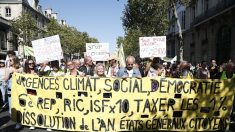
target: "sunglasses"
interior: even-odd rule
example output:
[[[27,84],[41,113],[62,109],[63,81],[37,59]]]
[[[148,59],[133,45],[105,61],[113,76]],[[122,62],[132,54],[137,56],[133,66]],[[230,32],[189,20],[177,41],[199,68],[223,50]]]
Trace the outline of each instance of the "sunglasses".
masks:
[[[135,64],[126,64],[129,66],[133,66]]]

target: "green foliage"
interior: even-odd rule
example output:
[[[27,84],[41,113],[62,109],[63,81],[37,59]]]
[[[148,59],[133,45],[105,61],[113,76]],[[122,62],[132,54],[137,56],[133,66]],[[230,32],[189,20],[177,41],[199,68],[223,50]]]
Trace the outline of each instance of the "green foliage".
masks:
[[[164,35],[168,25],[167,15],[167,11],[168,7],[167,2],[164,0],[129,0],[127,5],[125,6],[124,15],[122,19],[123,21],[123,25],[126,32],[128,32],[129,29],[139,30],[146,36],[160,35]]]
[[[139,53],[139,37],[146,36],[160,36],[165,35],[168,25],[167,12],[169,5],[166,0],[129,0],[127,4],[123,13],[124,14],[123,18],[122,16],[123,26],[125,30],[125,36],[123,39],[123,43],[124,51],[126,55],[133,54],[138,55]]]
[[[126,36],[123,38],[118,38],[118,43],[123,43],[124,50],[125,54],[134,54],[132,53],[138,54],[139,48],[139,37],[142,36],[161,36],[166,35],[166,31],[168,28],[168,24],[169,24],[167,16],[169,8],[176,12],[175,8],[175,4],[178,3],[187,6],[193,3],[196,0],[128,0],[127,4],[123,13],[122,22],[123,20],[123,28],[124,26]],[[180,40],[181,41],[180,46],[180,52],[181,52],[180,56],[183,56],[183,45],[182,36]],[[179,19],[176,19],[177,23],[179,23]],[[179,24],[177,28],[181,28]],[[183,33],[178,33],[181,34]]]
[[[25,13],[24,11],[20,17],[12,21],[12,29],[13,33],[17,34],[20,39],[21,37],[21,41],[19,41],[19,44],[31,46],[31,41],[35,39],[37,39],[38,34],[43,32],[43,30],[42,30],[37,27],[37,24],[36,20],[32,17],[30,13]]]
[[[124,37],[119,37],[118,36],[117,41],[118,47],[122,42],[123,46],[123,47],[125,55],[132,55],[136,56],[139,55],[139,37],[143,36],[142,35],[142,32],[139,30],[131,29],[125,34],[127,35],[123,38]]]
[[[83,51],[84,53],[86,49],[85,48],[86,43],[95,43],[99,41],[95,38],[91,38],[86,32],[81,32],[76,29],[76,28],[63,25],[58,24],[58,23],[55,19],[51,19],[49,23],[47,25],[48,33],[47,31],[46,36],[50,36],[57,35],[57,34],[60,36],[62,48],[65,54],[66,53],[70,54],[77,53],[81,53],[79,54],[83,55]]]

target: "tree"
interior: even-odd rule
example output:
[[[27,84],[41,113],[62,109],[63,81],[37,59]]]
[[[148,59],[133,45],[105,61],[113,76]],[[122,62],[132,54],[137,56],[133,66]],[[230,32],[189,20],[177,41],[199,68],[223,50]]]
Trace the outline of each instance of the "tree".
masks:
[[[38,34],[38,33],[42,33],[44,31],[42,30],[37,27],[37,23],[35,19],[34,19],[30,13],[24,12],[23,12],[21,16],[16,19],[12,21],[12,29],[13,33],[17,35],[21,40],[20,42],[19,40],[19,44],[24,45],[31,46],[31,41],[37,38]]]
[[[131,29],[129,30],[128,30],[125,36],[126,37],[119,37],[118,36],[117,41],[118,47],[122,42],[123,46],[125,55],[135,55],[133,56],[139,55],[139,37],[143,36],[142,35],[142,32],[139,30]]]
[[[123,45],[125,54],[133,54],[138,55],[139,53],[139,37],[144,36],[160,36],[165,34],[167,29],[168,24],[167,13],[167,5],[165,0],[135,0],[128,0],[128,2],[124,10],[122,19],[125,32],[124,42]]]
[[[143,35],[149,36],[158,35],[164,35],[167,28],[168,23],[167,16],[167,2],[165,2],[165,0],[139,0],[128,0],[128,4],[125,7],[124,11],[124,15],[122,18],[123,24],[125,31],[129,31],[127,30],[131,29],[142,31]]]
[[[192,0],[169,0],[169,2],[170,6],[173,11],[174,17],[177,24],[178,30],[179,44],[179,48],[178,52],[179,51],[178,55],[177,60],[182,61],[183,61],[184,50],[184,46],[183,39],[182,30],[180,22],[178,18],[177,10],[176,8],[176,4],[179,3],[179,4],[187,6],[188,5],[192,2],[194,1]]]
[[[81,32],[76,29],[76,28],[68,26],[62,25],[59,24],[55,19],[51,19],[49,23],[47,25],[48,30],[46,34],[46,36],[50,36],[57,35],[57,34],[60,36],[62,49],[63,49],[64,53],[71,54],[69,55],[76,53],[80,53],[81,55],[86,51],[85,46],[86,43],[98,42],[99,41],[95,38],[91,38],[86,32]]]
[[[172,9],[179,31],[178,36],[179,34],[179,53],[177,58],[180,60],[183,60],[183,39],[181,27],[178,17],[176,9],[176,4],[178,3],[183,5],[187,5],[194,1],[195,0],[128,0],[126,7],[125,5],[124,16],[122,17],[123,23],[123,24],[126,34],[125,38],[127,38],[129,34],[130,36],[130,29],[132,33],[134,31],[132,30],[139,31],[144,36],[151,36],[155,35],[159,36],[166,35],[166,31],[168,27],[168,23],[167,14],[169,9]],[[134,41],[132,40],[128,43],[128,40],[124,41],[127,43],[135,46],[138,38],[132,38],[136,40]],[[124,43],[124,49],[126,49],[125,45]],[[131,49],[134,50],[139,50],[137,49]]]

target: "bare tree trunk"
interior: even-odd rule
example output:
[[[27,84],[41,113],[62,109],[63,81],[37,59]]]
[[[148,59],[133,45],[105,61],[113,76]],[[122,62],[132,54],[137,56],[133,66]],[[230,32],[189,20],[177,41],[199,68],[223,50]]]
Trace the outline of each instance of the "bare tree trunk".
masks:
[[[182,61],[183,61],[183,47],[184,49],[183,45],[184,47],[183,43],[183,39],[181,26],[180,21],[179,21],[177,12],[175,2],[176,1],[172,0],[173,10],[174,15],[177,23],[178,28],[179,42],[179,47],[177,48],[179,48],[178,52],[180,53],[177,53],[177,60]]]

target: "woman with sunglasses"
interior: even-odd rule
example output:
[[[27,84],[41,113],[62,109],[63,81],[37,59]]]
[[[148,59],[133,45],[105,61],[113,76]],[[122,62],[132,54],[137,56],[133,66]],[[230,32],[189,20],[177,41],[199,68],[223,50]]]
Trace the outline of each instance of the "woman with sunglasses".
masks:
[[[86,74],[77,70],[75,62],[71,61],[68,61],[66,65],[67,67],[67,71],[66,75],[70,75],[84,77],[85,75]]]
[[[11,56],[10,58],[9,56],[9,68],[6,69],[4,81],[7,82],[8,82],[8,94],[9,110],[10,115],[11,113],[11,90],[15,87],[12,87],[12,77],[13,73],[23,73],[23,69],[20,65],[20,63],[19,59],[15,56]],[[20,123],[16,123],[15,129],[20,129],[22,127]]]
[[[24,73],[29,74],[37,74],[36,64],[35,63],[33,59],[27,59],[25,62]]]

